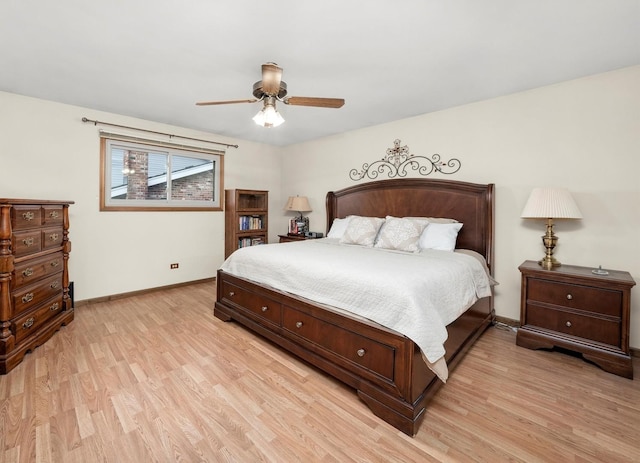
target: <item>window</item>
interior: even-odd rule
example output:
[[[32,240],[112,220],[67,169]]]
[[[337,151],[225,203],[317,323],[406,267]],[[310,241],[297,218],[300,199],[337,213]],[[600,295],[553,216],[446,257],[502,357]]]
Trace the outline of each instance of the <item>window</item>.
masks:
[[[169,210],[221,210],[223,151],[177,146],[162,142],[142,141],[138,139],[114,138],[101,135],[101,210],[107,211],[144,210],[148,211]]]

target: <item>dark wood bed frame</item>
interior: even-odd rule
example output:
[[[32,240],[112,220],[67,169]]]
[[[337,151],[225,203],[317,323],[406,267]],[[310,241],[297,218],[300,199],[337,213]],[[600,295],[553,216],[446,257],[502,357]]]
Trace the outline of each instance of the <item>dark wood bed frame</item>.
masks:
[[[357,390],[357,394],[377,416],[410,436],[415,434],[425,414],[426,405],[443,384],[425,364],[417,346],[405,336],[374,323],[355,318],[291,294],[273,289],[219,270],[217,276],[217,298],[213,315],[224,321],[234,320],[267,338],[283,348]],[[335,219],[353,215],[384,217],[389,214],[398,217],[443,217],[456,219],[464,224],[458,236],[457,247],[476,251],[485,256],[489,269],[493,269],[494,185],[430,179],[394,179],[369,182],[326,194],[327,230]],[[493,295],[478,301],[460,317],[448,326],[448,339],[445,344],[447,365],[450,373],[493,320]]]

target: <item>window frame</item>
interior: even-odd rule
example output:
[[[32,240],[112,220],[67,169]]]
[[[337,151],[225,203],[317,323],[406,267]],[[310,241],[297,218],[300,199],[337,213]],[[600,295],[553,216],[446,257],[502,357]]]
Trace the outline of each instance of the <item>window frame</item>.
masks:
[[[133,137],[100,134],[100,211],[223,211],[224,183],[224,151],[213,150],[197,147],[180,145],[164,142]],[[172,181],[171,174],[171,156],[191,157],[201,159],[209,159],[213,161],[213,201],[198,201],[145,199],[141,200],[111,199],[111,166],[112,160],[111,145],[119,145],[133,149],[146,149],[150,151],[160,151],[168,156],[167,169],[167,191],[169,195]]]

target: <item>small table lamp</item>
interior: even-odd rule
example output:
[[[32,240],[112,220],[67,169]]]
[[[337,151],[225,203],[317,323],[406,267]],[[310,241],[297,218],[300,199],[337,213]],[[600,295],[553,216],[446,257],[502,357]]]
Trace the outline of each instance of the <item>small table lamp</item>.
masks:
[[[290,196],[285,206],[284,211],[295,211],[299,213],[299,217],[295,219],[297,226],[297,234],[303,234],[308,231],[309,226],[309,222],[307,217],[303,217],[302,212],[312,212],[307,196]]]
[[[562,265],[553,256],[553,251],[558,239],[553,231],[553,219],[581,219],[582,215],[577,205],[568,190],[561,188],[534,188],[532,191],[521,215],[522,218],[542,218],[547,219],[547,223],[546,234],[542,236],[542,240],[547,252],[544,257],[539,263],[544,269],[549,269]]]

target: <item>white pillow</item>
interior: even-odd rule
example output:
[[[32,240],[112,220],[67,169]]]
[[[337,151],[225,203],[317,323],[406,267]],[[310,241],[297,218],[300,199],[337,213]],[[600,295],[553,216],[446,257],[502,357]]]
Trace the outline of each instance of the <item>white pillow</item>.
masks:
[[[343,235],[340,239],[340,243],[345,244],[356,244],[369,247],[372,247],[374,243],[379,230],[385,220],[384,218],[354,216],[349,221],[346,229]]]
[[[438,223],[430,223],[424,230],[419,240],[419,245],[420,249],[432,249],[450,251],[454,251],[458,234],[463,225],[462,223],[452,223],[448,224]]]
[[[417,219],[399,218],[387,216],[385,221],[380,230],[376,239],[374,247],[412,252],[416,252],[419,250],[418,243],[420,237],[428,222],[423,219]]]
[[[343,219],[337,218],[334,219],[329,231],[327,235],[328,238],[340,238],[343,236],[348,224],[351,217],[348,217]]]

